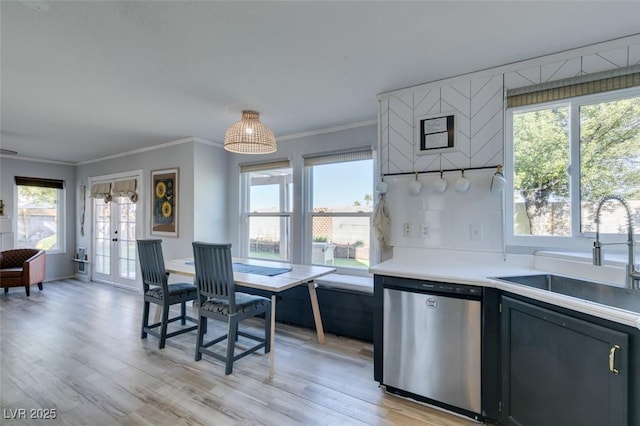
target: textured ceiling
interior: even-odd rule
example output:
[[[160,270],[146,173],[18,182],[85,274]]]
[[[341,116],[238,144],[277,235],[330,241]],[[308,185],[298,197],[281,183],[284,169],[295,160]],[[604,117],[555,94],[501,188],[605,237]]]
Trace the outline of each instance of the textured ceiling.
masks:
[[[592,1],[529,1],[347,2],[321,1],[274,2],[216,1],[135,2],[119,1],[26,2],[0,1],[1,148],[18,151],[19,156],[77,163],[193,136],[220,143],[229,124],[239,119],[241,108],[249,106],[261,111],[262,119],[278,137],[369,120],[375,120],[379,93],[633,34],[640,30],[640,2]],[[49,10],[33,10],[34,3]]]

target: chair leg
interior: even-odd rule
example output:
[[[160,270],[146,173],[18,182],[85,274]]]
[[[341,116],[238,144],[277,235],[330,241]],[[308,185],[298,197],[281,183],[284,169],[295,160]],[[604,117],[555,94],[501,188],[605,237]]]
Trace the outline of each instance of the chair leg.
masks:
[[[186,323],[186,302],[182,302],[181,305],[181,325],[185,325]]]
[[[200,361],[202,357],[202,353],[200,352],[200,348],[202,347],[204,336],[206,332],[207,324],[207,318],[203,316],[199,316],[199,319],[197,333],[198,333],[197,337],[195,357],[195,361]]]
[[[41,282],[39,282],[38,285],[39,290],[42,291],[43,289],[43,283]]]
[[[164,305],[163,303],[162,322],[160,328],[161,328],[160,335],[159,349],[163,349],[165,346],[167,330],[170,305],[165,301]]]
[[[4,293],[8,293],[9,289],[10,288],[6,287],[4,289]]]
[[[25,285],[26,296],[29,297],[30,295],[30,285]]]
[[[141,332],[141,339],[145,339],[147,337],[147,333],[145,332],[145,328],[148,327],[149,312],[150,308],[150,303],[144,300],[143,305],[142,327]]]
[[[229,318],[228,326],[227,345],[226,363],[225,374],[228,375],[232,373],[233,367],[233,361],[234,355],[235,343],[237,339],[237,334],[238,324],[231,318]]]

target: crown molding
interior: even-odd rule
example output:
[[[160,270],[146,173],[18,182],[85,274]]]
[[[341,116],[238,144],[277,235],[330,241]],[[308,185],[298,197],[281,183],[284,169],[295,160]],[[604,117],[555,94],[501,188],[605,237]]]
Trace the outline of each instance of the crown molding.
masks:
[[[0,154],[0,158],[5,158],[13,160],[17,160],[35,162],[54,164],[61,165],[71,166],[75,166],[76,163],[53,160],[20,156]]]
[[[371,119],[369,120],[361,121],[343,125],[333,127],[314,130],[298,133],[281,136],[276,136],[277,141],[282,141],[312,136],[340,131],[372,125],[377,124],[377,119]]]

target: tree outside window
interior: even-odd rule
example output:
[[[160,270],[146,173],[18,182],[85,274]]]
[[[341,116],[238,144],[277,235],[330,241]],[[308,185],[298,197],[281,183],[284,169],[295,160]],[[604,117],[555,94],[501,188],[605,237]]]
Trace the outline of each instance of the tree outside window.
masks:
[[[513,235],[552,236],[570,236],[595,231],[594,216],[597,204],[606,194],[617,194],[627,199],[635,217],[636,233],[639,229],[640,215],[640,96],[611,100],[610,93],[607,100],[595,101],[593,97],[583,99],[577,98],[559,104],[531,110],[512,111],[514,159],[513,187],[514,191],[513,215],[514,221]],[[604,208],[608,211],[601,223],[601,231],[609,233],[626,233],[625,213],[620,206],[612,203]],[[579,173],[579,179],[572,180],[567,172],[570,168],[573,173]],[[572,219],[579,218],[579,223],[573,223]],[[574,113],[578,120],[571,120]],[[580,214],[571,214],[574,209]]]

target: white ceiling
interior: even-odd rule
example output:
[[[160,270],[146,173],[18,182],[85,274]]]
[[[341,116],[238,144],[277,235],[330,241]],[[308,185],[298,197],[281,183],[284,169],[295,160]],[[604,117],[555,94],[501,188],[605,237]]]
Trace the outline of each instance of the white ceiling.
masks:
[[[461,74],[638,33],[640,29],[640,1],[497,1],[337,2],[333,1],[257,2],[182,1],[168,2],[86,1],[0,2],[1,72],[1,148],[17,151],[19,156],[77,163],[193,136],[221,143],[228,125],[239,119],[242,107],[251,107],[261,112],[262,119],[278,137],[377,119],[377,94]],[[33,11],[33,4],[49,10]]]

